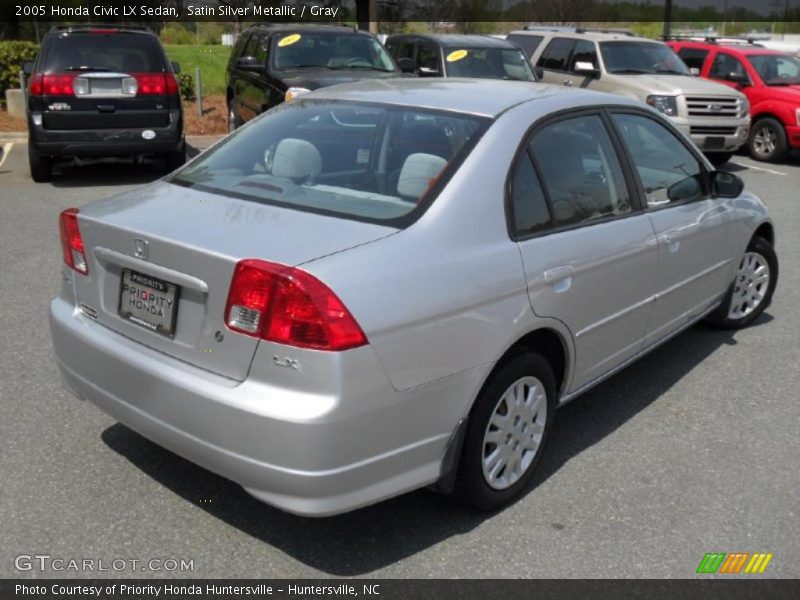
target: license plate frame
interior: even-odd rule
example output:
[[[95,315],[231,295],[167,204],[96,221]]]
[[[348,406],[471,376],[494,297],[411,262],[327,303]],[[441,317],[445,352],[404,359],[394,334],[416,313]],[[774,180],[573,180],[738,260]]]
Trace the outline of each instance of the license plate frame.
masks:
[[[180,291],[178,285],[129,269],[122,269],[120,276],[118,314],[124,319],[152,332],[168,337],[174,337]]]
[[[725,136],[710,136],[705,138],[704,143],[704,149],[720,149],[724,148],[725,140]]]

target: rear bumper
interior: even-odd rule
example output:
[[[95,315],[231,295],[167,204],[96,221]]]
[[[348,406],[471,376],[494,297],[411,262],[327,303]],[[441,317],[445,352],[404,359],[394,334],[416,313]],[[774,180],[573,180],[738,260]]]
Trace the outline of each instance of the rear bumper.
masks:
[[[449,379],[446,389],[436,386],[403,394],[393,391],[370,346],[338,354],[347,356],[331,372],[332,389],[303,392],[264,381],[267,370],[257,352],[249,379],[239,384],[169,357],[110,330],[87,317],[63,296],[51,302],[50,324],[57,362],[68,385],[80,398],[87,399],[135,431],[186,458],[242,485],[251,495],[287,511],[307,516],[323,516],[347,511],[432,483],[439,478],[446,447],[461,416],[458,407],[472,381]],[[273,377],[279,381],[286,376],[282,372]]]
[[[180,111],[171,111],[170,123],[167,127],[153,128],[56,130],[45,129],[36,113],[28,114],[29,141],[36,152],[48,156],[104,157],[146,154],[160,154],[178,151],[183,147],[184,142],[183,121]]]

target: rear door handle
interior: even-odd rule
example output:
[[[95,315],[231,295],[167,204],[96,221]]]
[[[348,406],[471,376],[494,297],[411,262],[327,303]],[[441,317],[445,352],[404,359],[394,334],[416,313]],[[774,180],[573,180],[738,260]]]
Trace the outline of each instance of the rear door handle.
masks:
[[[544,278],[546,283],[552,286],[572,277],[574,271],[571,266],[559,266],[544,272]]]
[[[573,84],[571,80],[564,80],[563,83],[564,86],[568,86],[569,87],[573,86]]]

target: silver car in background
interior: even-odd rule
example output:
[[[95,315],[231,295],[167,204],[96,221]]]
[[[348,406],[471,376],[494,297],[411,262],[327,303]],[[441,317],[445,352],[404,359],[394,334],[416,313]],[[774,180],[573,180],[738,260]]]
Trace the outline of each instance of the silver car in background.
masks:
[[[423,486],[454,492],[478,508],[494,510],[525,492],[541,458],[558,407],[705,316],[722,327],[741,327],[755,320],[769,303],[778,277],[773,226],[762,203],[732,174],[715,171],[694,145],[658,112],[626,98],[557,86],[470,80],[425,81],[402,79],[331,86],[267,112],[165,180],[62,213],[63,282],[49,314],[56,357],[69,387],[142,435],[239,484],[258,499],[294,513],[321,516],[350,510]]]

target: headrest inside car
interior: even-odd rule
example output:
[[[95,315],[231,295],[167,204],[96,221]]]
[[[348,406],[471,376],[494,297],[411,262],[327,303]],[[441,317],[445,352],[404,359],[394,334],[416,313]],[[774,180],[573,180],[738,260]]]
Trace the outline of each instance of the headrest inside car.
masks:
[[[321,172],[321,155],[315,146],[308,141],[292,138],[287,138],[278,143],[272,162],[272,175],[283,178],[298,181],[317,177]]]
[[[428,189],[432,180],[437,177],[447,164],[446,160],[438,156],[422,153],[410,154],[406,159],[400,172],[397,188],[398,194],[404,197],[417,199],[422,196]]]

